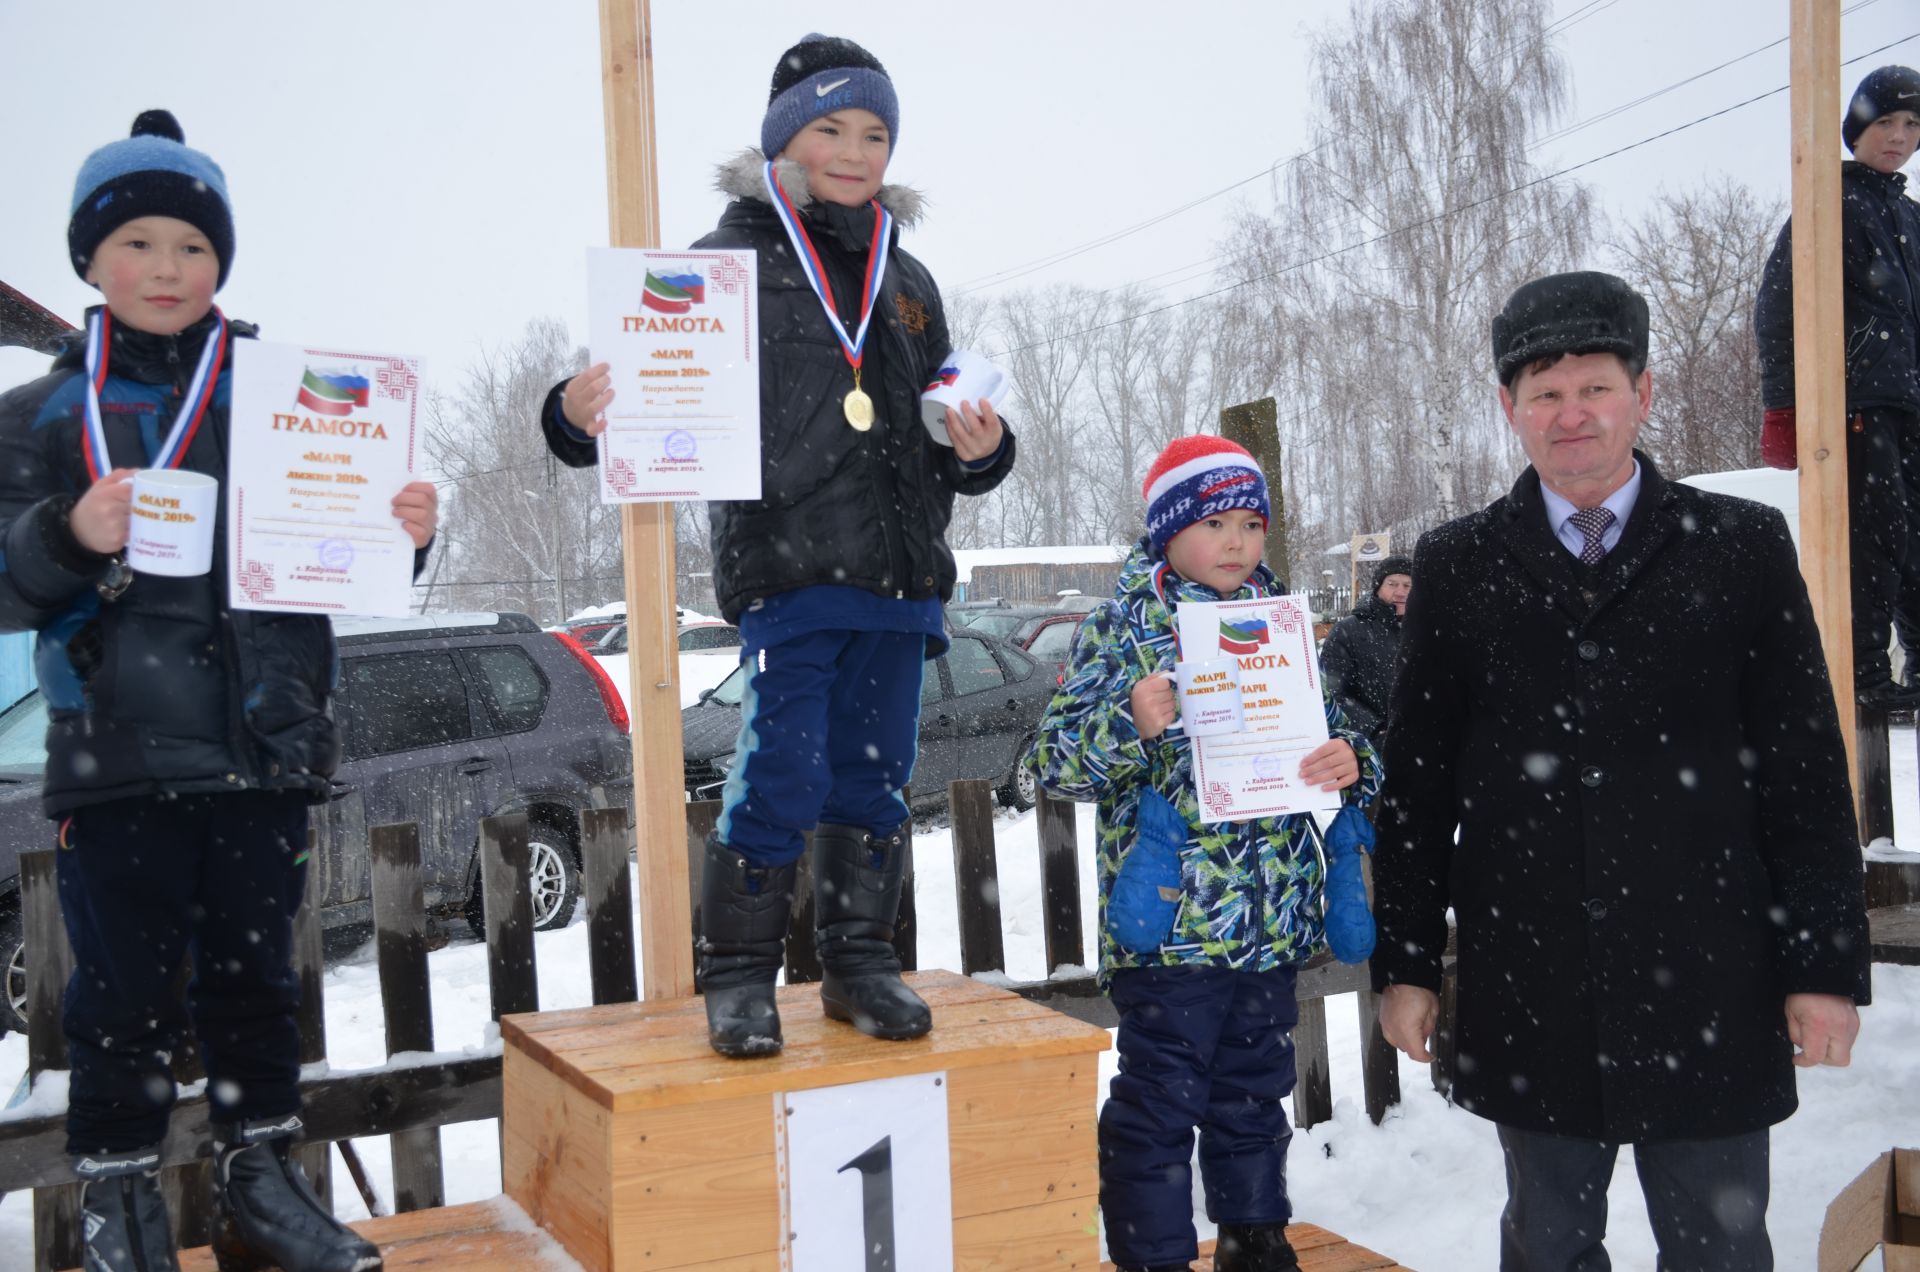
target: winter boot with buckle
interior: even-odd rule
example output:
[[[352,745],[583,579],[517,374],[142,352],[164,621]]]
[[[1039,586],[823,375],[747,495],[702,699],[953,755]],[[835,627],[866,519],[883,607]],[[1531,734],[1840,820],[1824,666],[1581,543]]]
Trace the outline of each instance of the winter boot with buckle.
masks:
[[[1213,1266],[1214,1272],[1295,1272],[1299,1267],[1297,1255],[1286,1236],[1284,1224],[1243,1225],[1222,1223],[1218,1229]]]
[[[756,867],[713,835],[708,836],[700,897],[700,934],[697,942],[698,988],[704,996],[711,1047],[720,1054],[738,1058],[770,1055],[779,1052],[783,1043],[775,996],[776,980],[782,965],[796,874],[796,866]]]
[[[158,1184],[159,1146],[155,1146],[121,1153],[83,1155],[74,1160],[75,1174],[84,1181],[82,1219],[85,1245],[84,1266],[87,1272],[179,1272],[167,1209]]]
[[[930,1008],[901,980],[901,964],[892,944],[905,866],[905,837],[898,830],[878,837],[859,827],[821,824],[816,829],[812,846],[817,949],[823,970],[821,993],[826,1016],[851,1023],[861,1032],[880,1039],[903,1040],[924,1036],[932,1025]]]
[[[276,1266],[287,1272],[374,1272],[384,1265],[379,1249],[335,1219],[316,1196],[300,1167],[289,1158],[294,1135],[303,1128],[298,1115],[214,1125],[215,1167],[215,1223],[212,1247],[219,1272],[248,1272]]]

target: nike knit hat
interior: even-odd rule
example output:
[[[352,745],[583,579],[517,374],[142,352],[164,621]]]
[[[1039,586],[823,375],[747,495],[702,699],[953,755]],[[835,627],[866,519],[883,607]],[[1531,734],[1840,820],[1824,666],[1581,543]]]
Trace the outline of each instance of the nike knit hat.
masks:
[[[1867,75],[1856,89],[1843,120],[1842,135],[1850,153],[1862,132],[1876,120],[1895,111],[1902,110],[1920,114],[1920,71],[1896,64],[1878,68]]]
[[[813,120],[836,111],[855,108],[868,110],[881,119],[889,132],[890,148],[897,147],[899,129],[898,106],[894,88],[882,64],[862,47],[848,39],[812,33],[784,53],[774,69],[767,111],[763,119],[761,149],[767,159],[775,158],[798,132]]]
[[[217,288],[226,282],[234,253],[234,227],[223,170],[210,157],[185,145],[183,129],[172,114],[164,110],[147,110],[135,118],[129,138],[103,145],[86,158],[77,176],[70,210],[69,245],[72,264],[84,281],[97,246],[119,227],[142,216],[166,216],[189,223],[206,236],[219,262]]]
[[[1148,505],[1146,522],[1152,555],[1163,558],[1169,541],[1188,527],[1232,509],[1253,511],[1270,524],[1269,492],[1263,475],[1253,456],[1242,446],[1215,435],[1194,435],[1176,438],[1164,449],[1147,472],[1142,489]]]

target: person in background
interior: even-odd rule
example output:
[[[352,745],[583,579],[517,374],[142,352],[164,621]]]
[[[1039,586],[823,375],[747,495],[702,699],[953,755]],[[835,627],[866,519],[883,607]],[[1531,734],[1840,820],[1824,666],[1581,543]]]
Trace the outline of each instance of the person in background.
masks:
[[[1848,105],[1840,132],[1854,159],[1842,163],[1842,280],[1846,390],[1851,589],[1856,700],[1863,706],[1892,711],[1920,706],[1920,480],[1920,206],[1907,193],[1903,171],[1920,145],[1920,70],[1890,64],[1864,77]],[[1754,327],[1762,375],[1762,455],[1770,466],[1792,470],[1796,460],[1791,221],[1787,222],[1767,261],[1756,301]],[[1895,634],[1904,653],[1905,683],[1894,681],[1889,651]]]
[[[1409,557],[1397,555],[1381,559],[1372,570],[1372,593],[1329,631],[1319,654],[1328,692],[1340,703],[1351,725],[1377,741],[1384,736],[1402,624],[1412,586],[1412,563]]]

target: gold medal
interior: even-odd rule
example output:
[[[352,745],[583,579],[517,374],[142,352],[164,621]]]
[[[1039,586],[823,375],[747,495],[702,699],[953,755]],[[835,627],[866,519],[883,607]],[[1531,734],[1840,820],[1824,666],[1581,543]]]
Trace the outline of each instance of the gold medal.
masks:
[[[857,386],[843,400],[843,411],[848,424],[857,431],[865,432],[871,429],[875,418],[874,406],[871,397]]]

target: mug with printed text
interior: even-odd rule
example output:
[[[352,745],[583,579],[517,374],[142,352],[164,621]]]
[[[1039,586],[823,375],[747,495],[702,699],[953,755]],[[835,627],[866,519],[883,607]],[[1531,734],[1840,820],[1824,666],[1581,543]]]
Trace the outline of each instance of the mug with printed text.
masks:
[[[210,475],[178,469],[144,469],[133,476],[126,561],[131,568],[142,573],[183,577],[203,575],[211,568],[219,482]]]

